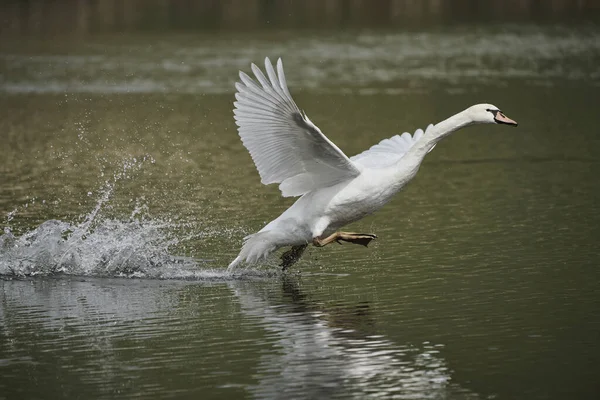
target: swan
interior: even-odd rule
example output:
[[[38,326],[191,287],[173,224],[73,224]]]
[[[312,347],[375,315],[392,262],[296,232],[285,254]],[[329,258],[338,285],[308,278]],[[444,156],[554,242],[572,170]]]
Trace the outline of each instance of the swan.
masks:
[[[276,71],[270,60],[265,58],[266,77],[256,64],[250,64],[257,81],[240,71],[235,93],[234,114],[240,138],[252,157],[264,185],[278,183],[283,197],[300,197],[294,204],[258,232],[245,237],[240,253],[228,266],[229,271],[244,262],[249,265],[259,263],[276,250],[292,246],[281,257],[281,266],[283,270],[297,262],[309,244],[319,247],[342,241],[366,246],[378,236],[374,234],[337,231],[342,227],[375,212],[383,206],[415,176],[425,156],[442,139],[458,129],[475,124],[503,124],[517,127],[517,122],[505,116],[499,108],[490,104],[476,104],[424,130],[418,128],[413,135],[405,133],[384,140],[361,153],[349,158],[330,140],[321,131],[295,103],[288,89],[281,59],[277,60]]]

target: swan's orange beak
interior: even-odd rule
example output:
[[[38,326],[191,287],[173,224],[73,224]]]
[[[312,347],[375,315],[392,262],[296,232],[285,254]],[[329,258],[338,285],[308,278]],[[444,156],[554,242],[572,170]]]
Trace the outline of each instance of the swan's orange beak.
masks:
[[[494,119],[497,123],[501,124],[505,124],[513,126],[519,126],[517,122],[509,118],[501,112],[499,110],[495,115]]]

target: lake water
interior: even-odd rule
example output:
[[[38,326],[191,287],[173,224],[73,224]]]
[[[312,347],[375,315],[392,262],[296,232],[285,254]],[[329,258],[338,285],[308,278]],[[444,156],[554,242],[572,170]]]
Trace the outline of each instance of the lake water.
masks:
[[[600,133],[600,30],[594,27],[496,25],[491,27],[458,26],[420,32],[249,32],[237,34],[91,36],[81,40],[25,38],[0,42],[0,217],[4,231],[0,241],[0,398],[239,398],[560,399],[595,399],[600,393],[600,296],[598,292],[600,251]],[[277,186],[262,187],[252,161],[238,138],[232,116],[233,86],[239,69],[249,71],[249,62],[261,63],[265,56],[283,58],[292,95],[315,123],[350,156],[387,137],[433,124],[475,103],[491,102],[521,124],[516,128],[477,125],[446,138],[426,158],[416,179],[381,211],[353,225],[350,230],[373,232],[379,237],[369,248],[348,245],[311,248],[289,273],[280,274],[276,260],[229,274],[224,269],[239,250],[242,238],[280,214],[294,200],[281,198]]]

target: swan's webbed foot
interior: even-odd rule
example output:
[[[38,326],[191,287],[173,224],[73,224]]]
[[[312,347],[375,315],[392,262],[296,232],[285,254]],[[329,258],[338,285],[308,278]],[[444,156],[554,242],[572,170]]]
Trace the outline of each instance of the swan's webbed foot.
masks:
[[[373,240],[377,238],[376,234],[368,234],[348,233],[340,232],[340,236],[337,241],[339,243],[340,240],[356,244],[362,245],[368,248],[368,244]]]
[[[366,234],[346,232],[336,232],[331,235],[325,238],[317,237],[313,239],[313,245],[317,247],[322,247],[335,241],[339,244],[341,244],[340,241],[344,241],[362,245],[367,247],[369,243],[373,240],[377,238],[377,236],[373,234]]]
[[[292,248],[282,254],[281,259],[282,261],[280,265],[282,267],[282,271],[284,271],[291,266],[297,262],[301,257],[308,244],[303,244],[305,245],[292,246]]]

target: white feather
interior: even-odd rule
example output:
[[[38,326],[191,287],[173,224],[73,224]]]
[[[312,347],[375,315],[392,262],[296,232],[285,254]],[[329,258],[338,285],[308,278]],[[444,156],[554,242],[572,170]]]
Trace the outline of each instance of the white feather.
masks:
[[[268,79],[256,65],[252,64],[252,69],[259,83],[240,71],[241,82],[236,83],[237,92],[234,113],[238,131],[244,145],[248,149],[260,175],[262,184],[280,183],[279,187],[283,196],[299,196],[316,189],[331,186],[359,175],[361,171],[343,152],[322,133],[298,107],[293,100],[288,90],[281,60],[277,61],[277,73],[268,58],[265,58],[265,68]]]
[[[421,139],[423,135],[435,126],[431,124],[427,127],[425,132],[421,129],[416,130],[412,136],[406,132],[401,135],[396,135],[388,139],[383,140],[369,149],[350,158],[351,161],[366,168],[387,168],[397,163],[410,149],[415,144]]]

